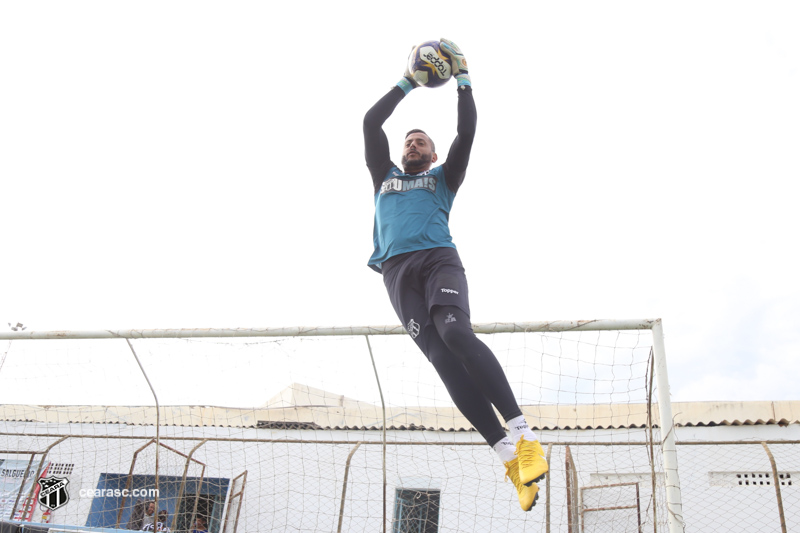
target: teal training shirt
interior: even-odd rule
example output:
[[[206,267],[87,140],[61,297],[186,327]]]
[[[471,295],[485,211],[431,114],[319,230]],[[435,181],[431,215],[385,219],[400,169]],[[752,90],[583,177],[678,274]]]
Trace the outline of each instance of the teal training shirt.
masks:
[[[375,213],[373,235],[374,251],[367,265],[380,273],[382,263],[391,257],[409,252],[441,247],[455,248],[449,229],[449,214],[456,196],[446,184],[443,167],[439,166],[418,174],[405,174],[396,166],[392,166],[385,176],[380,189],[375,195]]]

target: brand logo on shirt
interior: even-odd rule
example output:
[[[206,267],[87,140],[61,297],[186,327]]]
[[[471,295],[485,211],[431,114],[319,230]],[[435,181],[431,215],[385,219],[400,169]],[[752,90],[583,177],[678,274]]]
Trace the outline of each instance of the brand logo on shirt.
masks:
[[[435,176],[423,176],[413,179],[408,179],[392,178],[384,181],[381,187],[380,194],[383,194],[389,192],[404,192],[416,189],[426,189],[432,192],[436,191],[437,180]]]
[[[456,322],[456,319],[452,313],[449,313],[444,321],[446,325],[448,323]]]
[[[442,293],[447,293],[454,294],[458,295],[459,293],[458,291],[451,289],[446,288],[442,288],[440,289]]]

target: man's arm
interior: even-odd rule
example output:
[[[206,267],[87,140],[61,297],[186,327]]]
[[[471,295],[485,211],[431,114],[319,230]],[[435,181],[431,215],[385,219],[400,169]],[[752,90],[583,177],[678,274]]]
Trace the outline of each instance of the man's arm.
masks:
[[[453,42],[447,39],[441,39],[440,44],[441,48],[449,55],[454,77],[456,77],[458,97],[458,112],[457,135],[451,147],[443,167],[445,178],[449,189],[455,193],[461,185],[465,176],[471,150],[476,130],[477,114],[472,94],[471,80],[468,72],[466,59],[458,46]]]
[[[367,166],[371,174],[376,194],[379,191],[384,177],[393,164],[390,158],[390,149],[388,140],[382,126],[392,113],[401,100],[405,97],[406,93],[401,87],[395,86],[372,107],[366,114],[364,118],[363,127],[365,146],[365,157]]]
[[[476,132],[477,114],[471,87],[467,85],[458,88],[458,114],[457,135],[450,148],[446,161],[443,165],[444,174],[447,184],[451,191],[457,192],[464,180],[474,138]]]

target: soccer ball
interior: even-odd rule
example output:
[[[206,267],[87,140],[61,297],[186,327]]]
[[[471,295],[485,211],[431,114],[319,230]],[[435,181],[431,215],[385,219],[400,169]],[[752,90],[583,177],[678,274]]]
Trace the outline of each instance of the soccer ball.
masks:
[[[440,47],[439,41],[426,41],[414,47],[409,55],[408,66],[408,72],[419,86],[424,87],[433,88],[442,86],[449,80],[452,75],[452,68],[449,57]]]

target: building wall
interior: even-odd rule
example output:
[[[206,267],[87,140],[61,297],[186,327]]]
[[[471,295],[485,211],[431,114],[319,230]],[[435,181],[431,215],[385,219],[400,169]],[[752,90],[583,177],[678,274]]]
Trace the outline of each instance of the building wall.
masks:
[[[384,476],[379,431],[285,430],[219,427],[161,427],[159,433],[164,444],[159,453],[159,473],[163,476],[183,476],[187,456],[202,439],[234,439],[205,442],[192,456],[205,465],[204,477],[231,479],[247,470],[238,531],[337,531],[346,463],[351,456],[341,531],[379,531],[383,515]],[[542,484],[542,496],[532,513],[521,512],[512,485],[504,480],[504,467],[476,432],[388,431],[386,455],[386,516],[392,517],[395,490],[411,483],[441,490],[440,531],[542,531],[546,517],[546,503],[549,494],[551,531],[568,531],[566,472],[568,442],[579,487],[638,480],[643,521],[651,528],[654,512],[659,523],[666,521],[662,486],[656,488],[656,504],[652,504],[647,446],[587,445],[594,442],[613,443],[645,440],[644,429],[620,430],[546,431],[539,434],[543,443],[557,443],[552,447],[550,485]],[[770,465],[760,440],[800,440],[800,426],[750,426],[677,429],[678,441],[741,441],[749,445],[679,446],[679,465],[687,531],[734,531],[744,523],[752,524],[750,531],[770,531],[777,508],[773,493],[761,486],[719,486],[713,472],[766,471]],[[0,449],[44,450],[58,438],[31,436],[38,433],[71,436],[52,449],[48,461],[76,465],[69,477],[70,503],[54,513],[54,522],[85,526],[94,498],[80,496],[80,490],[95,489],[102,473],[128,473],[134,453],[139,450],[134,474],[152,474],[155,466],[155,445],[141,449],[156,432],[152,426],[0,422]],[[796,445],[776,445],[775,457],[790,470],[800,470]],[[795,484],[784,490],[784,504],[800,508]],[[174,497],[161,503],[175,516]],[[201,465],[191,464],[188,476],[199,476]],[[247,439],[278,439],[288,441],[275,443],[253,442]],[[593,520],[614,514],[605,511],[592,515]],[[790,515],[790,524],[800,527],[797,515]],[[107,434],[116,438],[88,438]]]

